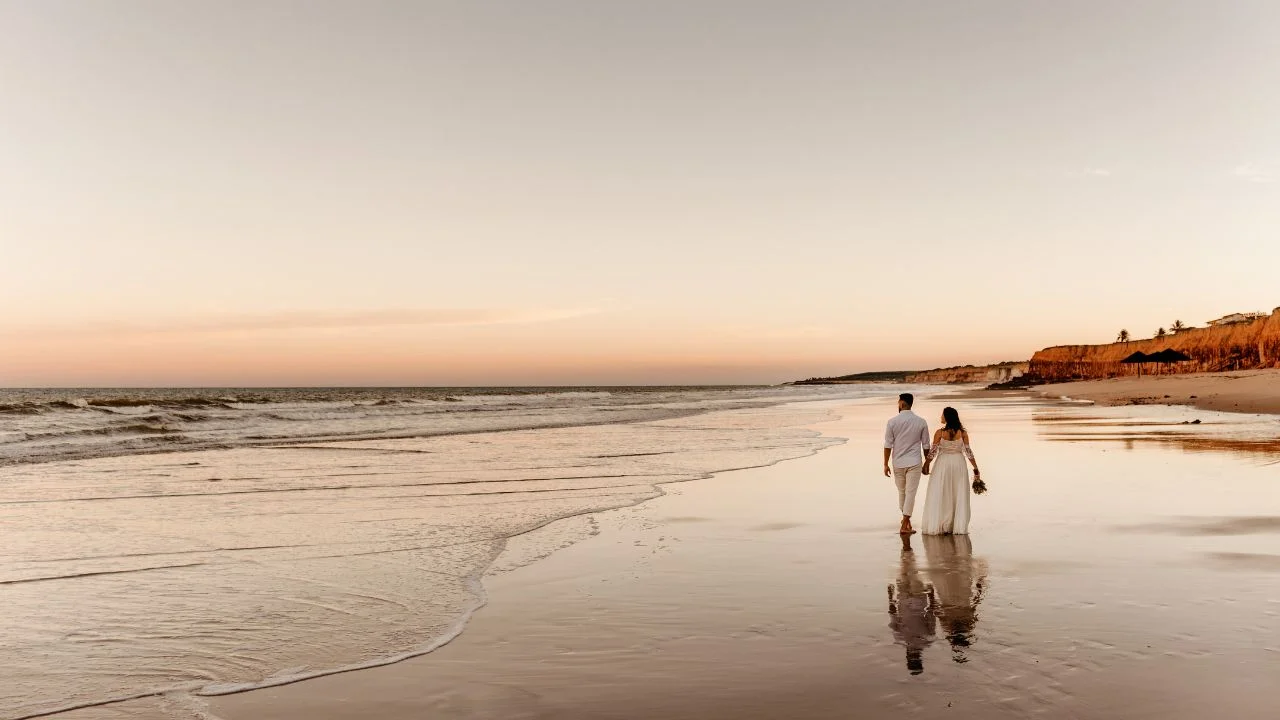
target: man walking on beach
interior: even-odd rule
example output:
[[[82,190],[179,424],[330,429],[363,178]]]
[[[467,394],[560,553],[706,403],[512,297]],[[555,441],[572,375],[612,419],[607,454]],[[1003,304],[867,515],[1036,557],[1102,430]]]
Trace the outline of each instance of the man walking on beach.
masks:
[[[887,421],[884,444],[884,473],[886,477],[893,475],[898,489],[899,505],[902,516],[900,534],[912,534],[911,517],[920,480],[923,458],[930,450],[930,438],[927,421],[912,412],[914,397],[909,393],[901,393],[898,400],[899,414]]]

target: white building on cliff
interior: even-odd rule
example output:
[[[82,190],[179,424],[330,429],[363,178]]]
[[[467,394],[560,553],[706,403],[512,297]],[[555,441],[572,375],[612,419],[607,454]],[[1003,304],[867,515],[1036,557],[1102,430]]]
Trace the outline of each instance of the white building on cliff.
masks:
[[[1208,321],[1208,325],[1212,327],[1224,326],[1251,322],[1257,319],[1266,317],[1266,313],[1258,313],[1234,313],[1215,320]]]

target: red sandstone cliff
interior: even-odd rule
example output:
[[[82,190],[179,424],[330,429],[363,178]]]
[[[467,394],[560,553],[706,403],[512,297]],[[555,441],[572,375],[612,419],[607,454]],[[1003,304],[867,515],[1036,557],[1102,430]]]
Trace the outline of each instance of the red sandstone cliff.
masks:
[[[1138,366],[1121,364],[1120,360],[1135,352],[1153,353],[1166,348],[1178,350],[1191,357],[1191,361],[1166,367],[1161,371],[1182,373],[1280,367],[1280,307],[1270,315],[1250,322],[1218,327],[1192,329],[1158,339],[1148,339],[1102,345],[1073,345],[1050,347],[1035,353],[1030,362],[1030,374],[1046,381],[1103,378],[1137,374]]]

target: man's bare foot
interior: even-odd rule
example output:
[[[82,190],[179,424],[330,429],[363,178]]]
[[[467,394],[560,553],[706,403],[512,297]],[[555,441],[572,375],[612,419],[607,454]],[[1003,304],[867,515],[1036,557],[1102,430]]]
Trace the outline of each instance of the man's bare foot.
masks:
[[[904,518],[900,526],[899,534],[905,535],[916,534],[910,523],[909,520]]]

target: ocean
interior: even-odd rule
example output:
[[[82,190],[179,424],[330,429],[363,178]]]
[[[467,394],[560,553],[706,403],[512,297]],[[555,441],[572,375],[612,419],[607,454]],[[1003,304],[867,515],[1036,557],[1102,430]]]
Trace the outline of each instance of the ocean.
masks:
[[[0,720],[11,720],[156,694],[215,695],[388,662],[427,652],[457,635],[484,600],[482,575],[531,562],[593,533],[589,513],[632,505],[660,495],[664,484],[806,456],[843,441],[803,429],[830,413],[821,401],[895,394],[902,386],[848,385],[806,387],[154,389],[0,390],[0,603],[0,645],[7,663],[0,675]]]

